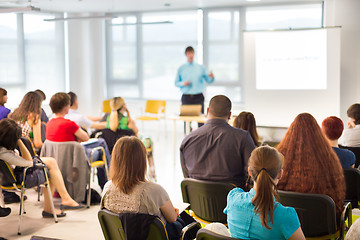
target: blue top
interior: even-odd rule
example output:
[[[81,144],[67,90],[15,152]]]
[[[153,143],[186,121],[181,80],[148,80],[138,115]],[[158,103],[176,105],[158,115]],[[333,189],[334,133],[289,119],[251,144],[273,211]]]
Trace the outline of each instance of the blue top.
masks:
[[[355,154],[351,151],[347,149],[343,149],[335,147],[333,147],[333,148],[337,155],[343,168],[344,169],[351,168],[352,165],[355,164],[356,159]]]
[[[269,230],[261,224],[260,215],[255,214],[252,200],[255,195],[255,190],[251,189],[249,192],[245,192],[240,188],[235,188],[229,192],[227,199],[227,205],[223,212],[227,215],[227,220],[231,236],[231,237],[245,239],[289,239],[300,226],[300,223],[295,209],[291,207],[285,207],[276,201],[273,216],[273,223],[269,222],[268,225],[273,229]]]
[[[175,82],[175,86],[180,87],[181,92],[184,94],[191,94],[191,95],[203,93],[205,89],[205,82],[210,83],[214,82],[214,78],[210,78],[207,71],[204,66],[193,62],[191,63],[187,62],[187,63],[182,65],[178,70]],[[186,82],[189,81],[190,85],[188,86],[184,86],[184,82]]]
[[[0,120],[6,118],[7,118],[8,114],[10,113],[10,109],[9,109],[5,107],[0,105]]]

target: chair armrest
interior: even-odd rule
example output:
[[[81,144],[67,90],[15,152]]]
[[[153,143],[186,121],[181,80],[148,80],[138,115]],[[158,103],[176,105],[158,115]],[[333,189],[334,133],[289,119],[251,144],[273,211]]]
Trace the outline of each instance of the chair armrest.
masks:
[[[188,231],[192,229],[197,226],[200,228],[201,228],[201,224],[199,222],[195,221],[196,222],[193,222],[189,224],[183,228],[182,229],[181,234],[181,238],[179,239],[183,240],[185,236],[185,235],[187,232]]]
[[[339,239],[344,239],[345,235],[345,231],[349,229],[351,227],[352,223],[352,210],[351,203],[349,202],[345,204],[344,209],[341,215],[340,224],[340,234]],[[345,223],[346,219],[348,220],[348,224]]]

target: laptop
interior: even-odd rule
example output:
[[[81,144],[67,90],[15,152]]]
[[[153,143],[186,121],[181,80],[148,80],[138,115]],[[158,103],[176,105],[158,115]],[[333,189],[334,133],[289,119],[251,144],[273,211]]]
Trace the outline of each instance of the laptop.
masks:
[[[202,114],[201,109],[202,111],[202,106],[200,105],[181,105],[180,110],[180,116],[200,116]]]

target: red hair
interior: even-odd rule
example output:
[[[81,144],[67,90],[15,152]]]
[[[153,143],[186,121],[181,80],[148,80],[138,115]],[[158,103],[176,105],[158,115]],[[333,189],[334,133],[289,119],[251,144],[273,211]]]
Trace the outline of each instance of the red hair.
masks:
[[[326,136],[329,140],[335,140],[339,139],[342,134],[344,127],[342,120],[337,117],[333,116],[332,116],[323,120],[322,125],[322,129]]]
[[[336,211],[338,218],[343,210],[345,195],[345,182],[342,168],[339,159],[329,144],[316,121],[312,115],[307,113],[302,113],[297,116],[287,131],[284,138],[280,143],[277,148],[285,157],[282,177],[278,184],[278,189],[297,192],[324,194],[329,196],[334,200],[336,207]]]

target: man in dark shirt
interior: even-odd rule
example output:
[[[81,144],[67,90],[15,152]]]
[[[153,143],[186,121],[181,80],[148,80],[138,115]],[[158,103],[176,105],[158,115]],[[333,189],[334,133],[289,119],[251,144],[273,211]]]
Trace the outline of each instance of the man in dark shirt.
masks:
[[[228,182],[234,184],[244,189],[247,176],[247,167],[248,159],[255,146],[250,134],[246,131],[233,127],[228,124],[231,114],[231,103],[230,99],[222,95],[217,95],[211,99],[209,106],[207,110],[208,118],[206,124],[186,136],[180,147],[181,164],[184,177],[221,182]]]

